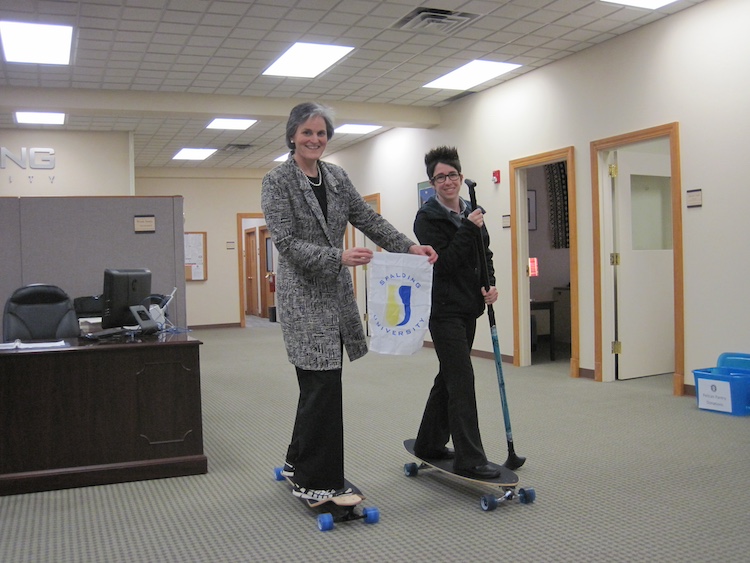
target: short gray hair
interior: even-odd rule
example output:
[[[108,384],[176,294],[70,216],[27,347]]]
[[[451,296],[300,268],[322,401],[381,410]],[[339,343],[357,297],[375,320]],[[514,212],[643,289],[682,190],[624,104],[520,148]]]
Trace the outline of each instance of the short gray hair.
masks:
[[[286,127],[286,143],[288,148],[293,152],[295,147],[292,141],[293,137],[297,131],[298,127],[312,117],[322,117],[326,125],[327,137],[330,141],[334,133],[333,118],[333,113],[332,109],[315,102],[306,102],[297,105],[291,110]]]

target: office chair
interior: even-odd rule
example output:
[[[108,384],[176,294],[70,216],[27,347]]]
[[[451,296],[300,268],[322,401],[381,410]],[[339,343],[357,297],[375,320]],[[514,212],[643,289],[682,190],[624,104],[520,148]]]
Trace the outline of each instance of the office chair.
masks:
[[[3,338],[6,343],[16,340],[47,340],[77,337],[80,333],[79,325],[72,301],[68,295],[57,286],[44,284],[33,284],[16,289],[5,304],[3,319]]]
[[[73,303],[74,309],[78,318],[95,317],[101,317],[103,312],[103,302],[102,295],[95,295],[91,296],[87,296],[77,297],[73,299]]]

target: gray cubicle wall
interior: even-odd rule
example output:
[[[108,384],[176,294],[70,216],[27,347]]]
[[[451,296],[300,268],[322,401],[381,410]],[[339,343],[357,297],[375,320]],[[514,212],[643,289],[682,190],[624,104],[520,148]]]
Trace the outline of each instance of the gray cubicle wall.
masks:
[[[177,292],[169,310],[170,319],[177,326],[186,327],[183,212],[183,198],[179,196],[167,197],[58,197],[0,198],[0,261],[0,301],[3,305],[11,293],[19,287],[32,283],[48,283],[60,286],[72,297],[101,294],[104,268],[149,268],[152,273],[152,293],[168,294],[177,286]],[[135,232],[135,217],[153,217],[154,232]]]

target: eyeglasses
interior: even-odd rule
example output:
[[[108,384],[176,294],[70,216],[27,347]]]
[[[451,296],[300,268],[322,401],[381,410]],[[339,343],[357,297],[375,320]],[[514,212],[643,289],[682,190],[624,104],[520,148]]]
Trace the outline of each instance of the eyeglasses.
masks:
[[[432,177],[431,181],[436,184],[441,184],[445,183],[446,179],[450,179],[452,181],[456,181],[460,178],[460,174],[456,172],[452,172],[448,174],[439,174]]]

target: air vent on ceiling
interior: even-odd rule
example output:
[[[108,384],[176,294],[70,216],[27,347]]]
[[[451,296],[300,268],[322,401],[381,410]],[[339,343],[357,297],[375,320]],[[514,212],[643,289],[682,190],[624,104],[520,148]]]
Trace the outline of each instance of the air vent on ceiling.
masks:
[[[228,144],[220,150],[225,153],[235,153],[247,151],[251,149],[254,146],[250,144]]]
[[[392,28],[396,29],[419,32],[432,33],[444,35],[450,35],[463,28],[482,17],[482,15],[423,7],[417,8],[391,26]]]

